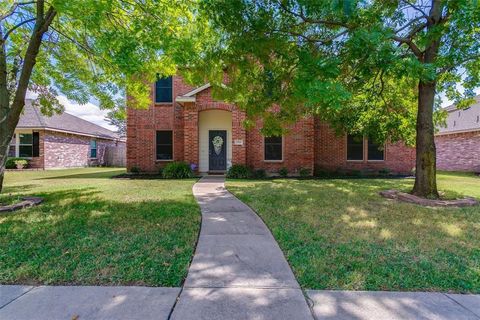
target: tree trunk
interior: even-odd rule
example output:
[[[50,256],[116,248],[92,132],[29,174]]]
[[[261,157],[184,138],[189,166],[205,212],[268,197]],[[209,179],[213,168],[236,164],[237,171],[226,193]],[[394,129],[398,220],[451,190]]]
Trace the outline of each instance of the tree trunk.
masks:
[[[439,196],[437,189],[436,178],[436,150],[434,138],[433,110],[434,106],[434,101],[436,82],[426,82],[420,81],[418,87],[419,91],[417,120],[416,129],[416,164],[415,183],[412,193],[418,196],[428,198],[438,198]]]
[[[13,135],[13,131],[10,135],[3,130],[3,128],[0,128],[0,193],[2,192],[3,188],[3,184],[5,169],[6,162],[8,155],[8,151],[9,145]]]

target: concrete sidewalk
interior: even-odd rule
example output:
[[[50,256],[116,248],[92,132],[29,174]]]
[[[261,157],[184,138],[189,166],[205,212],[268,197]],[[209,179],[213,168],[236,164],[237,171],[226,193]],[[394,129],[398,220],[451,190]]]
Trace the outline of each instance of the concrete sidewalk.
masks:
[[[168,319],[181,288],[124,287],[74,286],[42,286],[34,287],[30,286],[0,285],[0,320],[61,320],[114,319],[118,320],[145,319]]]
[[[449,319],[462,320],[480,320],[480,295],[467,295],[424,292],[385,292],[345,291],[308,290],[307,294],[313,307],[314,314],[316,319],[347,320],[381,320],[385,319],[394,320],[406,319],[425,320],[445,320]]]
[[[278,319],[313,319],[312,315],[304,296],[282,252],[268,229],[260,218],[247,206],[236,198],[225,189],[223,177],[203,177],[193,188],[194,195],[201,208],[202,214],[202,228],[194,257],[182,292],[172,315],[172,319],[178,320],[203,319]]]

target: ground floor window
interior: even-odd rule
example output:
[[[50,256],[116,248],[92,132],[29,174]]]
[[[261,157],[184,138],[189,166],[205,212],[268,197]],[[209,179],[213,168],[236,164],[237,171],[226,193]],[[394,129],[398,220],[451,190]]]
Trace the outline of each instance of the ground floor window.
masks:
[[[97,141],[95,140],[91,140],[90,143],[90,158],[97,158]]]
[[[347,160],[356,161],[363,161],[364,151],[364,140],[362,136],[351,135],[347,135]]]
[[[172,160],[173,158],[173,132],[170,130],[166,131],[157,131],[156,134],[156,159],[159,160]]]
[[[352,161],[363,161],[365,155],[368,161],[384,161],[384,145],[377,143],[372,139],[365,138],[361,136],[355,135],[347,135],[347,160]]]
[[[29,158],[33,157],[33,134],[29,133],[20,133],[18,134],[19,140],[18,138],[19,146],[19,152],[18,156],[24,158]]]
[[[384,145],[382,144],[375,143],[373,139],[368,139],[368,151],[367,149],[368,155],[368,160],[380,161],[384,160]]]
[[[265,137],[264,140],[264,160],[271,161],[279,161],[283,160],[283,144],[282,140],[283,140],[282,136],[273,136],[271,137]]]

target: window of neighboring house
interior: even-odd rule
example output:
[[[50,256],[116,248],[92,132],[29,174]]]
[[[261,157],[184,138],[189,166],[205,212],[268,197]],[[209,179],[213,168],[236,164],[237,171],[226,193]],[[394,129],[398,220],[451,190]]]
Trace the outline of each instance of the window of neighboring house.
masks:
[[[363,160],[364,140],[362,136],[357,136],[348,134],[347,139],[347,160],[359,161]]]
[[[368,155],[368,160],[381,161],[385,160],[384,159],[384,145],[375,143],[373,139],[368,139],[368,151],[367,149]]]
[[[169,103],[173,102],[173,94],[172,85],[173,81],[172,80],[172,76],[168,76],[170,77],[162,78],[158,78],[155,84],[155,102],[158,103]]]
[[[264,160],[269,161],[279,161],[283,160],[283,157],[282,136],[273,136],[271,137],[265,137],[264,140]]]
[[[91,140],[90,143],[90,158],[97,158],[97,141],[95,140]]]
[[[9,146],[8,155],[8,157],[15,157],[16,155],[16,134],[14,134]]]
[[[19,152],[18,157],[31,158],[33,155],[33,135],[31,134],[19,133]]]
[[[159,160],[172,160],[173,158],[173,132],[171,131],[157,131],[156,134],[156,159]]]

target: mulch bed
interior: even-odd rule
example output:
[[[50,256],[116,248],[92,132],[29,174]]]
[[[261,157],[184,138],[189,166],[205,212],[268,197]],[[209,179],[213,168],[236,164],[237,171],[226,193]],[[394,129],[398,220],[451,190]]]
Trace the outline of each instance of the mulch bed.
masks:
[[[30,207],[36,206],[43,202],[43,198],[37,197],[23,197],[20,202],[13,204],[10,205],[0,206],[0,213],[11,212],[19,210]]]
[[[405,202],[412,203],[423,206],[432,207],[466,207],[475,206],[479,204],[479,203],[476,199],[471,197],[467,197],[462,199],[447,200],[437,199],[429,199],[423,198],[407,193],[396,190],[387,190],[379,192],[380,195],[384,197],[389,199],[393,199]]]

